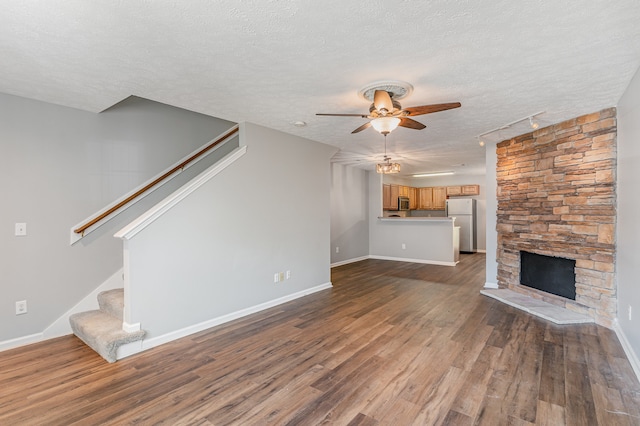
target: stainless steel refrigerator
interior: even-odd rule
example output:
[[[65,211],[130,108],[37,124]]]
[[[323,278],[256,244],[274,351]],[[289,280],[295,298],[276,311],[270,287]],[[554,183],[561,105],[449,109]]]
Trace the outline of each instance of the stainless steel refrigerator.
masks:
[[[464,198],[466,199],[446,199],[446,213],[448,217],[455,217],[454,226],[460,226],[460,252],[474,253],[477,249],[476,222],[476,199]]]

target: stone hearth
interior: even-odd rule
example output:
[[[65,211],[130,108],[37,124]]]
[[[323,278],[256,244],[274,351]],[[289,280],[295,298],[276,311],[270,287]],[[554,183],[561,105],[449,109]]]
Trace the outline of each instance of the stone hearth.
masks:
[[[616,198],[615,192],[616,144],[616,110],[612,108],[570,120],[501,142],[497,146],[497,179],[498,283],[500,288],[507,288],[592,317],[597,323],[611,327],[616,314],[615,261]],[[520,250],[543,255],[576,260],[576,301],[520,285]]]

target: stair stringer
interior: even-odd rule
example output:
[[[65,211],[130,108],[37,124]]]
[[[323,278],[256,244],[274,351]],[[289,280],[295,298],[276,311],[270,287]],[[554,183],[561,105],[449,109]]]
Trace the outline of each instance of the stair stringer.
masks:
[[[76,313],[99,309],[98,301],[97,297],[100,292],[124,287],[123,274],[123,268],[120,268],[106,280],[50,325],[42,332],[42,340],[46,340],[71,334],[73,333],[69,321],[69,317]]]

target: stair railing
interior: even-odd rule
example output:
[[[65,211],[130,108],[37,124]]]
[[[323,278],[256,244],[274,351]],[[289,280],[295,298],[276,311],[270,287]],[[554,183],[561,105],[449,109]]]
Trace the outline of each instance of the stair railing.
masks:
[[[132,204],[136,202],[158,187],[172,179],[184,170],[202,158],[209,153],[217,146],[226,141],[239,132],[239,126],[235,125],[221,135],[187,157],[149,181],[133,191],[102,211],[72,228],[71,240],[71,244],[73,244],[95,229]]]

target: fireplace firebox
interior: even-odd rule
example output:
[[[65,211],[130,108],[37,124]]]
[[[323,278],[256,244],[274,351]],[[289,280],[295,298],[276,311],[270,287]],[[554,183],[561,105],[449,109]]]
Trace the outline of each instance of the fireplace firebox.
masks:
[[[575,269],[576,261],[574,260],[537,254],[524,251],[520,251],[520,284],[572,300],[576,300],[576,278]]]

